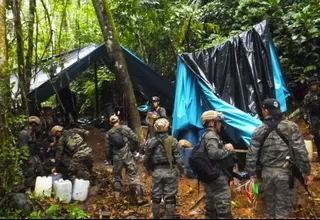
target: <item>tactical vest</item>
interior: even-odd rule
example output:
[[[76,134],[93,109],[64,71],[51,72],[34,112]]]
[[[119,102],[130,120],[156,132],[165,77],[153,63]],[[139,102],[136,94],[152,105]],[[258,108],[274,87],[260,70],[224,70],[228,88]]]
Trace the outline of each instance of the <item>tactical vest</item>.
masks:
[[[72,155],[79,150],[80,150],[81,147],[85,148],[85,143],[83,139],[79,134],[74,132],[68,131],[67,133],[67,137],[65,146],[65,150],[67,154]]]

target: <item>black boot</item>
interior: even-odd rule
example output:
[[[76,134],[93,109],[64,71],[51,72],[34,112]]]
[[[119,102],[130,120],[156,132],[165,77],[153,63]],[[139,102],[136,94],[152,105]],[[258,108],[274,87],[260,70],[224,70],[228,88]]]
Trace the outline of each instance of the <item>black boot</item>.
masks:
[[[137,200],[138,205],[140,205],[144,203],[144,196],[143,189],[141,185],[135,185],[135,193]]]

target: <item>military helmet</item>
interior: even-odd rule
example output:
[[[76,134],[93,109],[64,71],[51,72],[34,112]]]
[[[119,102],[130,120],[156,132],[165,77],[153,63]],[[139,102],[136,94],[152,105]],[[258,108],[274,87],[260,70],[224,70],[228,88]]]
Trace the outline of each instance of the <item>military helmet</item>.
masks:
[[[118,116],[114,115],[112,115],[109,119],[110,123],[113,124],[114,124],[119,121],[119,120]]]
[[[62,132],[64,128],[61,126],[57,125],[55,126],[51,129],[51,133],[52,135],[56,135],[57,132]]]
[[[35,116],[31,116],[28,118],[29,124],[34,123],[38,125],[40,125],[41,122],[39,118]]]
[[[318,82],[318,79],[315,77],[310,77],[308,80],[308,84],[310,85]]]
[[[169,125],[170,124],[167,118],[161,117],[163,118],[159,118],[155,121],[154,126],[154,127],[156,131],[157,132],[159,133],[166,132],[168,131]]]
[[[52,106],[48,104],[44,104],[42,107],[43,110],[52,110]]]
[[[207,121],[211,121],[211,120],[215,121],[219,121],[223,120],[224,116],[223,114],[212,110],[208,110],[210,111],[205,111],[201,116],[201,124],[204,125]]]

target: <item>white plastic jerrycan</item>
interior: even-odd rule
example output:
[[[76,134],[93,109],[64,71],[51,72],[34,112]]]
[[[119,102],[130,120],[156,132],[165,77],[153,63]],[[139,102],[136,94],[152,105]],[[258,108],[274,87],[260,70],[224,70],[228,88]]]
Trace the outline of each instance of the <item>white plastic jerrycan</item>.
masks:
[[[70,180],[66,180],[61,179],[54,181],[53,191],[54,189],[55,199],[58,199],[65,203],[70,203],[72,195],[72,184]]]
[[[78,179],[76,178],[73,185],[73,192],[72,196],[73,200],[77,201],[81,201],[82,202],[86,200],[88,195],[89,185],[90,187],[90,181],[88,180]]]
[[[52,178],[52,184],[54,184],[54,182],[62,178],[62,174],[60,173],[55,173],[49,176],[53,177]]]
[[[52,192],[52,178],[51,176],[47,177],[42,177],[38,176],[36,179],[35,190],[35,194],[38,196],[45,196],[50,197]]]
[[[306,140],[304,141],[305,143],[308,154],[309,161],[311,162],[313,157],[313,142],[310,140]]]

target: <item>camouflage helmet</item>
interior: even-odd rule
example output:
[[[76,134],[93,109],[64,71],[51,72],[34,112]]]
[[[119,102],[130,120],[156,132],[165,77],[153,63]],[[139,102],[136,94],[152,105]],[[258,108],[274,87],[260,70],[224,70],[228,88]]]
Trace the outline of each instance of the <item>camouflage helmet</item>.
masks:
[[[38,125],[40,125],[41,122],[39,118],[35,116],[31,116],[28,118],[29,124],[30,124],[34,123]]]
[[[109,122],[112,124],[114,124],[118,122],[119,120],[118,116],[114,115],[113,115],[109,118]]]
[[[51,129],[51,133],[52,135],[56,135],[57,132],[62,132],[64,128],[61,126],[57,125],[55,126]]]
[[[155,121],[154,126],[156,132],[161,133],[163,132],[167,132],[169,127],[169,123],[168,119],[163,117],[164,118],[159,118]]]
[[[201,124],[204,125],[207,121],[211,121],[211,120],[215,121],[219,121],[223,120],[224,116],[223,114],[212,110],[208,110],[210,111],[205,111],[201,116]]]

